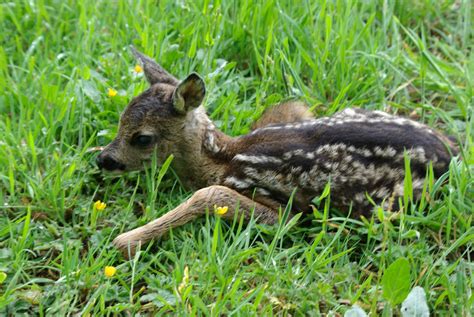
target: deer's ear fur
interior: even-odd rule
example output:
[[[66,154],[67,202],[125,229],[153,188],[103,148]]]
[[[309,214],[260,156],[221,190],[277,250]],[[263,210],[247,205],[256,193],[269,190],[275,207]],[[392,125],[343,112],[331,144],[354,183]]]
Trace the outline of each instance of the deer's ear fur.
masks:
[[[173,105],[176,111],[183,114],[199,106],[202,102],[204,98],[205,94],[205,85],[203,79],[199,75],[195,73],[191,73],[181,82],[177,86],[173,93]]]
[[[130,48],[133,54],[136,58],[143,66],[144,73],[148,81],[151,85],[158,83],[165,83],[173,85],[177,85],[179,81],[151,58],[143,54],[137,50],[132,46]]]

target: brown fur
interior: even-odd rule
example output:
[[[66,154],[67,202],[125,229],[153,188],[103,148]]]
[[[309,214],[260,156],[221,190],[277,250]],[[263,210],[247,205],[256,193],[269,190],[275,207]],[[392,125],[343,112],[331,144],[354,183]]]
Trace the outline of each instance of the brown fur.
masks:
[[[296,122],[301,121],[310,120],[314,119],[314,116],[309,109],[307,105],[302,102],[298,101],[289,101],[267,108],[260,118],[251,126],[252,130],[255,130],[259,128],[273,124],[278,124]]]

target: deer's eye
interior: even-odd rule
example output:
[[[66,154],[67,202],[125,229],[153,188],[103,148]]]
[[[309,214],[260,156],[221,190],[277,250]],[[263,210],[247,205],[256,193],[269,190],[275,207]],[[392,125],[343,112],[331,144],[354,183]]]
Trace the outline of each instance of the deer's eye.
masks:
[[[153,136],[151,135],[142,135],[138,134],[138,135],[133,136],[131,141],[131,145],[135,146],[144,147],[151,145],[153,141]]]

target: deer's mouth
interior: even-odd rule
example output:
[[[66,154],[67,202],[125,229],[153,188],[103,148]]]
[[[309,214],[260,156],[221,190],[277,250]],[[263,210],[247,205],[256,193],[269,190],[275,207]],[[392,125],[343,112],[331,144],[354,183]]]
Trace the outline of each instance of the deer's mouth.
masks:
[[[120,162],[111,156],[106,154],[105,155],[103,151],[96,159],[96,162],[99,169],[104,170],[110,172],[117,172],[121,173],[125,171],[127,169],[126,165]]]

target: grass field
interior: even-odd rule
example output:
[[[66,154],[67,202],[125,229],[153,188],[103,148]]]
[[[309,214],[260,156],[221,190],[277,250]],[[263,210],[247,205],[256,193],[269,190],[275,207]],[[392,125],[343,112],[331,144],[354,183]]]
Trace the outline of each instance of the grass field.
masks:
[[[416,284],[425,290],[430,311],[435,315],[472,316],[474,308],[473,219],[474,202],[473,87],[474,70],[472,4],[469,0],[368,1],[278,0],[211,1],[207,0],[119,1],[0,1],[0,315],[59,315],[89,316],[121,314],[222,315],[343,315],[354,303],[373,315],[400,315],[400,302]],[[203,75],[207,86],[206,110],[222,130],[231,135],[243,134],[266,107],[289,97],[305,100],[319,117],[354,106],[416,116],[418,120],[456,137],[462,148],[461,159],[453,161],[443,179],[426,182],[430,194],[417,205],[406,204],[402,214],[379,210],[371,220],[347,219],[338,211],[307,219],[308,227],[291,223],[273,227],[254,224],[226,223],[212,215],[173,231],[168,238],[151,244],[133,260],[127,262],[111,245],[112,238],[168,212],[191,194],[183,189],[172,171],[159,167],[118,177],[103,177],[94,165],[96,153],[87,149],[109,143],[116,133],[119,115],[130,99],[148,87],[142,73],[134,72],[136,63],[127,47],[131,44],[153,57],[180,79],[193,70]],[[390,278],[387,267],[401,258],[405,268]],[[118,270],[111,279],[104,275],[105,266],[113,266]],[[104,210],[93,209],[93,203],[100,199],[108,205]],[[119,92],[112,98],[108,94],[109,87]]]

